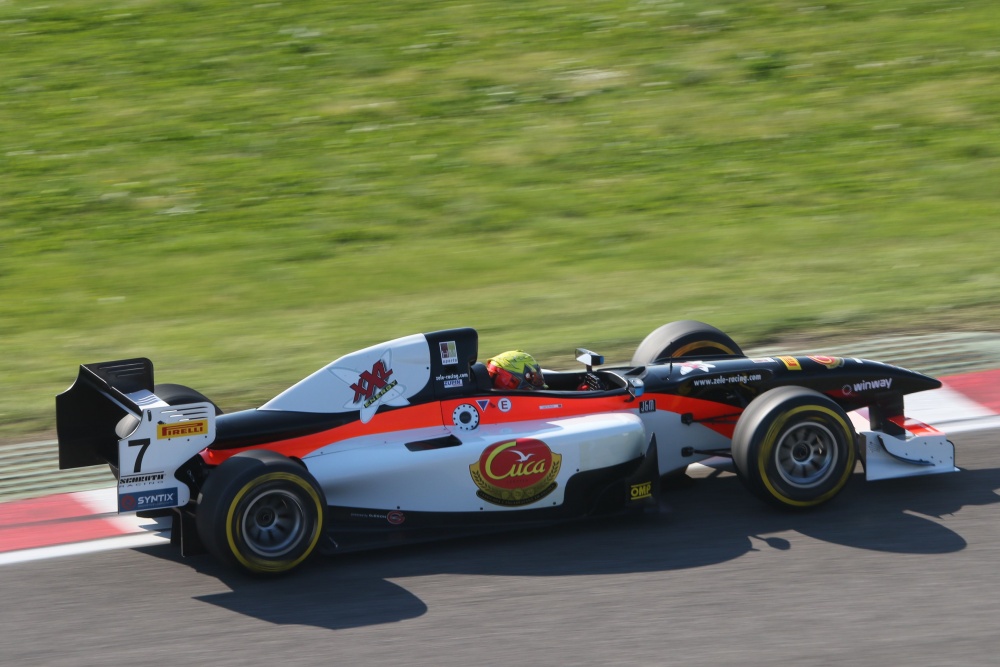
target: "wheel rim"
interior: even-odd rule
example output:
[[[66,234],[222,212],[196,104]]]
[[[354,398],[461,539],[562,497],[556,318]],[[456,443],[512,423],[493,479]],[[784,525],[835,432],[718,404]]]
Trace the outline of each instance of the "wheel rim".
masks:
[[[781,437],[775,449],[775,461],[778,473],[785,483],[802,488],[813,487],[822,483],[832,474],[838,457],[838,442],[832,431],[822,424],[815,422],[807,422],[795,426],[785,432]]]
[[[300,541],[304,533],[305,519],[305,510],[301,501],[295,494],[285,490],[279,489],[264,492],[253,499],[242,513],[241,524],[247,547],[257,555],[269,559],[278,558],[292,551]]]

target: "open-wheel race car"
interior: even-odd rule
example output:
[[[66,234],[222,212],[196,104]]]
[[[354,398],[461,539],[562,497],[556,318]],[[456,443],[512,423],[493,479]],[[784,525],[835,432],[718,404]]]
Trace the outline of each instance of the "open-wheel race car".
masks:
[[[639,345],[629,365],[604,367],[601,355],[577,348],[578,371],[544,371],[545,387],[532,391],[495,389],[479,356],[477,331],[457,328],[395,339],[342,356],[258,408],[223,414],[210,400],[186,386],[154,384],[152,362],[141,358],[82,365],[75,383],[56,399],[60,468],[109,464],[117,479],[119,512],[174,516],[172,538],[186,554],[206,550],[228,564],[256,574],[293,570],[314,551],[341,552],[552,522],[655,505],[662,486],[692,463],[715,457],[731,457],[739,477],[752,494],[779,507],[808,508],[827,502],[844,488],[860,459],[868,480],[955,471],[953,446],[940,431],[905,417],[903,395],[940,387],[936,379],[877,361],[829,356],[747,357],[726,333],[701,322],[677,321],[658,328]]]

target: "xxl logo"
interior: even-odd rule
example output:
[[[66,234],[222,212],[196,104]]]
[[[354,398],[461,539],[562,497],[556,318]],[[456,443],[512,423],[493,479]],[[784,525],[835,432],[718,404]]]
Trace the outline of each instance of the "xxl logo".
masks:
[[[386,350],[378,360],[367,370],[360,370],[341,367],[334,367],[330,370],[353,390],[353,394],[346,394],[351,397],[344,405],[345,410],[360,410],[360,418],[363,423],[370,421],[380,406],[400,397],[405,392],[405,387],[392,377],[391,350]]]
[[[482,453],[478,461],[470,466],[471,477],[478,487],[477,496],[495,505],[516,506],[531,504],[550,494],[558,486],[555,481],[561,466],[561,455],[553,453],[544,442],[530,438],[503,441],[489,446]]]
[[[358,403],[363,397],[365,407],[369,406],[390,389],[396,385],[396,381],[389,382],[389,378],[394,372],[380,359],[375,363],[370,371],[365,371],[361,373],[356,383],[352,384],[351,389],[355,390],[354,402]]]

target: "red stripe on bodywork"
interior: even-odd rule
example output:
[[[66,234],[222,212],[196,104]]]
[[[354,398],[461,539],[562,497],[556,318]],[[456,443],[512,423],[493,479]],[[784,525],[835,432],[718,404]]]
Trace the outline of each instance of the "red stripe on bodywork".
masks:
[[[911,433],[916,436],[926,436],[943,435],[942,432],[934,427],[914,419],[900,415],[889,417],[889,421]]]

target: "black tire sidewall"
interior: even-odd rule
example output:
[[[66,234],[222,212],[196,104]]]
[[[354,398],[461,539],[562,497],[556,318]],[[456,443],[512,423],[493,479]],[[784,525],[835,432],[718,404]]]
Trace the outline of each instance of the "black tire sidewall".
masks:
[[[164,383],[166,384],[156,384],[154,388],[154,394],[169,405],[173,406],[191,403],[207,402],[211,404],[215,410],[216,416],[223,414],[222,410],[212,401],[200,392],[184,385]]]
[[[325,502],[322,491],[310,473],[301,465],[276,453],[264,451],[253,451],[236,454],[214,470],[208,477],[199,496],[196,523],[200,539],[210,553],[225,564],[259,575],[278,574],[289,571],[300,565],[314,550],[320,539],[325,520]],[[265,493],[275,490],[293,494],[302,510],[304,525],[301,537],[291,550],[274,559],[257,554],[249,547],[241,526],[241,518],[245,510]]]
[[[751,492],[770,503],[789,508],[808,508],[827,503],[845,487],[855,467],[856,459],[854,430],[844,410],[832,400],[818,392],[806,388],[789,386],[769,390],[753,401],[740,417],[733,435],[732,444],[733,459],[740,478]],[[809,422],[816,423],[828,429],[833,436],[837,447],[836,457],[830,474],[820,483],[810,487],[796,486],[785,481],[778,472],[774,454],[775,448],[783,435],[796,426]]]
[[[717,328],[702,322],[691,320],[683,320],[666,324],[651,332],[638,346],[631,362],[633,366],[647,365],[666,358],[691,358],[701,356],[729,355],[742,356],[742,351],[732,338]]]

